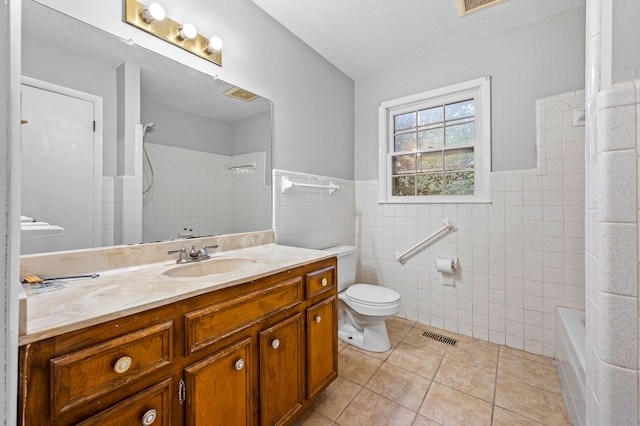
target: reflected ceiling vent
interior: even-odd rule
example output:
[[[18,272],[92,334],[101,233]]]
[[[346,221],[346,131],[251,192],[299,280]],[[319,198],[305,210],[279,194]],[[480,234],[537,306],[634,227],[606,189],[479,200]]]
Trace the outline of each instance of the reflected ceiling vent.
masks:
[[[469,13],[477,11],[489,6],[490,6],[501,2],[505,0],[456,0],[458,15],[463,16]]]
[[[234,98],[244,101],[248,102],[258,97],[258,95],[238,87],[234,87],[224,92],[225,95]]]

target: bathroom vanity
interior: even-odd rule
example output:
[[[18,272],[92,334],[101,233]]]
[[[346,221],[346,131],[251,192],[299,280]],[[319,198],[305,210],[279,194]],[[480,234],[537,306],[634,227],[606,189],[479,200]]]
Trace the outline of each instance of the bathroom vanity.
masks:
[[[268,244],[221,254],[220,258],[257,259],[254,264],[229,272],[200,276],[182,277],[176,268],[191,266],[168,261],[104,274],[96,280],[79,281],[62,290],[31,296],[30,311],[49,303],[52,310],[47,328],[42,313],[35,313],[31,330],[21,337],[19,410],[22,425],[114,425],[128,424],[159,425],[260,425],[290,424],[337,376],[336,259],[322,252]],[[97,316],[90,313],[91,306],[83,313],[65,311],[75,306],[78,310],[90,294]],[[59,312],[64,319],[56,319],[55,298],[68,300]],[[148,294],[132,302],[128,295],[135,292]],[[112,312],[107,315],[105,305],[112,301]],[[80,299],[73,302],[74,291]]]

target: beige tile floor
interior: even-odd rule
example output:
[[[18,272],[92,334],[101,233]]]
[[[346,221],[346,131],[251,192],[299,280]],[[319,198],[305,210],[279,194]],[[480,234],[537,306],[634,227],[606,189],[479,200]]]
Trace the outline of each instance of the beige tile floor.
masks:
[[[339,376],[319,397],[317,401],[297,420],[296,425],[394,425],[491,425],[502,426],[525,425],[569,425],[568,419],[555,367],[551,359],[448,332],[394,317],[386,322],[393,348],[384,353],[366,352],[339,342]],[[422,333],[427,330],[457,338],[459,343],[455,347],[423,337]]]

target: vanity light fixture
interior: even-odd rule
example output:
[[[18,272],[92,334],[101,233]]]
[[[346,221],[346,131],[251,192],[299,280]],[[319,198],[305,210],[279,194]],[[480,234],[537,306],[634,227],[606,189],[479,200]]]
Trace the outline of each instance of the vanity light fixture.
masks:
[[[135,0],[125,0],[125,21],[129,24],[158,37],[170,43],[218,65],[222,66],[222,40],[215,36],[208,39],[198,33],[196,27],[190,23],[181,24],[166,17],[164,9],[157,3],[152,3],[147,6]]]
[[[156,3],[152,3],[147,6],[143,8],[140,15],[144,22],[150,24],[156,21],[161,21],[165,19],[166,15],[164,8],[160,4]]]
[[[188,23],[186,23],[179,27],[178,32],[178,38],[182,40],[188,40],[195,39],[198,35],[196,27],[192,24]]]
[[[214,53],[222,50],[223,44],[222,40],[218,37],[216,36],[212,36],[207,43],[206,47],[206,51],[209,53]]]

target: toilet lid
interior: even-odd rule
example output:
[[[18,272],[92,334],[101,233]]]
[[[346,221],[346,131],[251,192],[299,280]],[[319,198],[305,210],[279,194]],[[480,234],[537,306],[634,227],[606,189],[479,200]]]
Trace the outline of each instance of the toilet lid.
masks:
[[[346,290],[345,295],[351,300],[355,302],[370,305],[382,306],[396,304],[400,298],[400,294],[394,290],[382,286],[367,284],[353,284]]]

